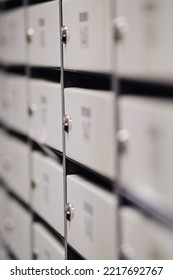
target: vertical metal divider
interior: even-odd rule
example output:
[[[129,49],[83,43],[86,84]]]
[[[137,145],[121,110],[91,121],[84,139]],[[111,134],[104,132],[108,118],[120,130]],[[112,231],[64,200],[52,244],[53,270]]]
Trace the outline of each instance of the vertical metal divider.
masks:
[[[59,17],[60,43],[60,60],[61,76],[60,81],[61,79],[61,100],[62,120],[62,134],[63,162],[63,180],[64,200],[64,237],[65,257],[66,261],[68,257],[67,238],[67,223],[66,214],[67,194],[67,186],[66,167],[66,141],[64,128],[63,123],[64,123],[65,109],[65,105],[64,86],[64,60],[63,43],[61,39],[61,30],[63,26],[63,0],[59,0]]]
[[[118,204],[117,207],[115,215],[115,230],[117,237],[117,248],[114,249],[119,252],[118,253],[118,259],[122,259],[121,252],[121,222],[120,213],[121,197],[119,189],[120,171],[120,158],[118,140],[117,136],[120,128],[120,124],[119,103],[119,85],[118,81],[117,56],[116,45],[117,43],[114,36],[116,31],[115,20],[117,15],[116,14],[116,1],[113,1],[112,4],[113,17],[112,24],[112,51],[111,49],[112,57],[112,89],[114,93],[115,98],[115,102],[114,106],[115,110],[115,116],[114,114],[115,120],[115,129],[114,127],[115,135],[115,153],[114,151],[115,157],[115,174],[116,174],[114,182],[114,194]]]
[[[26,60],[25,71],[26,83],[27,101],[27,108],[29,108],[30,102],[30,85],[29,83],[31,74],[29,62],[29,52],[27,40],[27,30],[29,27],[29,23],[28,12],[27,10],[29,1],[27,0],[23,0],[24,15],[25,31],[26,49]],[[31,238],[30,243],[31,241],[31,256],[33,260],[33,256],[33,234],[33,218],[32,199],[32,157],[32,141],[29,135],[29,116],[28,119],[27,125],[28,139],[28,143],[30,152],[29,155],[29,166],[30,190],[30,196],[29,200],[30,204],[29,206],[29,210],[31,217],[31,226],[30,230]]]
[[[120,124],[119,107],[118,105],[119,101],[119,92],[118,77],[115,75],[113,75],[113,88],[115,96],[115,124],[116,128],[115,137],[115,155],[116,157],[115,162],[116,174],[116,178],[114,182],[114,189],[115,195],[117,199],[118,204],[117,207],[116,220],[117,222],[116,227],[117,241],[118,259],[120,259],[122,258],[121,253],[121,236],[122,238],[121,229],[121,225],[120,208],[121,204],[120,185],[120,157],[118,143],[117,135],[120,128]]]
[[[0,241],[2,241],[3,245],[7,251],[8,257],[11,253],[10,248],[9,249],[9,244],[6,243],[6,242],[2,236],[0,236]],[[7,73],[6,70],[7,65],[6,62],[3,62],[2,69],[1,69],[3,72],[3,74]],[[5,187],[3,183],[3,187],[7,195],[8,192],[8,189],[6,185]],[[5,132],[5,133],[7,132],[7,128],[6,125],[3,124],[3,129]],[[3,3],[3,8],[7,7],[6,6],[6,4],[4,1]]]

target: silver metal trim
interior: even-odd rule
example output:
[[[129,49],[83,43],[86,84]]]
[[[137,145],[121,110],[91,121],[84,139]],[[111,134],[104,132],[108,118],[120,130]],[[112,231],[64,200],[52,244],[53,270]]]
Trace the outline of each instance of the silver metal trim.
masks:
[[[68,257],[67,236],[67,222],[66,215],[65,211],[67,202],[67,187],[66,168],[66,137],[63,124],[65,113],[65,105],[64,86],[64,56],[63,47],[63,43],[60,39],[60,56],[61,76],[61,96],[62,116],[62,134],[63,162],[63,180],[64,200],[64,237],[65,257],[66,261]],[[63,13],[62,0],[59,0],[59,27],[60,35],[61,37],[61,32],[63,25]]]

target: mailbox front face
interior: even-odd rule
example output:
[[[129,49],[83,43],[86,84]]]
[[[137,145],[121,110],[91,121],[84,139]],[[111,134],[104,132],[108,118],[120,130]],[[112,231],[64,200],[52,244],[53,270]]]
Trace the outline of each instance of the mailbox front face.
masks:
[[[57,150],[62,151],[62,126],[61,103],[61,94],[60,85],[56,83],[33,79],[30,85],[30,104],[32,112],[31,113],[29,122],[30,124],[29,134],[35,141],[40,143],[45,144]]]
[[[64,203],[63,194],[63,175],[62,166],[55,161],[46,157],[40,153],[34,152],[32,158],[32,164],[33,168],[32,172],[33,174],[33,178],[35,185],[33,189],[33,207],[36,212],[44,219],[45,219],[48,224],[56,230],[62,235],[64,234],[64,212],[63,207]]]
[[[35,223],[34,226],[34,247],[35,245],[37,249],[38,247],[38,252],[37,259],[44,260],[63,260],[64,258],[64,248],[60,242],[53,237],[51,233],[39,223]]]
[[[16,131],[25,135],[27,135],[28,131],[28,101],[27,94],[26,81],[26,77],[19,75],[11,75],[7,74],[9,75],[3,75],[2,77],[2,81],[4,85],[3,88],[1,96],[1,117],[4,123],[12,129]]]
[[[11,249],[14,253],[17,258],[23,260],[31,259],[32,258],[31,253],[32,248],[31,247],[31,226],[32,218],[29,212],[13,199],[10,199],[9,204],[10,210],[11,216],[10,214],[11,225],[9,241],[9,244]]]
[[[149,202],[153,198],[161,202],[161,207],[164,205],[172,210],[172,193],[173,195],[172,184],[173,179],[172,166],[173,150],[172,146],[173,136],[172,129],[170,129],[173,120],[172,105],[172,100],[165,100],[158,98],[152,98],[132,96],[125,96],[120,98],[120,108],[121,112],[120,116],[121,128],[129,133],[129,138],[127,142],[126,150],[122,156],[120,161],[121,169],[121,185],[142,198],[147,198]]]
[[[160,260],[173,259],[173,247],[169,244],[172,244],[173,238],[171,229],[168,228],[153,219],[146,216],[141,212],[133,208],[127,207],[122,207],[121,212],[122,234],[122,243],[121,248],[123,255],[125,259],[140,260],[151,260],[155,259]]]
[[[26,38],[25,21],[24,19],[25,13],[23,8],[17,8],[15,9],[7,12],[5,16],[5,26],[7,33],[6,45],[5,52],[5,62],[9,64],[20,65],[24,65],[26,62]]]
[[[66,112],[70,117],[72,121],[72,127],[66,137],[66,142],[67,156],[76,161],[111,179],[115,178],[116,169],[115,168],[115,130],[114,95],[112,92],[104,91],[89,90],[78,88],[69,88],[65,90],[65,98]]]
[[[105,73],[111,72],[111,37],[112,31],[111,27],[112,21],[112,0],[79,0],[75,1],[71,0],[64,0],[63,3],[63,11],[64,25],[68,27],[69,38],[64,48],[64,63],[65,69],[81,70],[85,71],[94,72],[100,72]]]
[[[20,197],[25,203],[29,204],[30,202],[30,189],[29,168],[29,153],[30,151],[29,146],[16,138],[7,136],[5,145],[6,149],[7,150],[4,150],[2,158],[3,171],[2,171],[4,179],[6,183],[10,190]]]
[[[71,221],[68,222],[68,231],[67,235],[68,243],[81,254],[84,258],[89,259],[116,259],[118,252],[116,251],[117,245],[117,238],[115,229],[115,225],[116,221],[115,216],[117,204],[114,195],[113,195],[84,179],[76,175],[69,175],[67,181],[67,192],[68,202],[72,204],[74,208],[74,216]]]
[[[59,27],[59,1],[50,1],[46,3],[32,5],[28,8],[29,28],[28,30],[31,35],[32,32],[32,36],[29,39],[28,45],[29,51],[29,59],[28,64],[35,66],[56,67],[60,67],[60,53],[59,48],[60,44]]]

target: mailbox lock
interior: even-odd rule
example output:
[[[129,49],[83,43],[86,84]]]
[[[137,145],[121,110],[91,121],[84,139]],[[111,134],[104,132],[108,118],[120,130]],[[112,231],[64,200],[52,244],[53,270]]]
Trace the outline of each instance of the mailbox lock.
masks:
[[[61,40],[64,44],[68,44],[67,43],[69,40],[69,28],[67,26],[63,26],[61,29]]]
[[[27,42],[30,43],[31,43],[34,33],[34,29],[30,27],[30,28],[27,29],[27,36],[26,39],[27,37]]]
[[[69,222],[70,221],[73,219],[74,215],[74,208],[72,204],[68,203],[67,202],[66,209],[66,218]]]
[[[9,107],[12,101],[12,97],[10,93],[8,94],[6,93],[2,98],[2,105],[7,108]]]
[[[125,243],[122,245],[122,249],[123,259],[130,260],[135,258],[135,251],[133,247],[130,243]]]
[[[72,128],[72,120],[70,116],[66,114],[64,117],[64,123],[63,121],[64,131],[68,133],[69,133]]]
[[[39,255],[39,248],[36,246],[34,246],[33,249],[33,253],[32,253],[34,261],[35,260],[37,260]]]
[[[129,132],[125,130],[119,130],[117,134],[118,150],[120,154],[123,153],[127,150],[127,145],[130,135],[129,137]]]
[[[13,165],[13,160],[10,155],[4,155],[2,159],[2,164],[3,168],[7,170],[11,168]]]
[[[6,230],[12,230],[15,226],[15,224],[11,218],[7,217],[5,217],[4,220],[4,226]]]
[[[31,117],[34,113],[35,112],[37,111],[37,108],[36,104],[30,104],[28,108],[28,113]]]
[[[129,25],[126,20],[126,19],[122,17],[117,17],[119,18],[115,18],[113,21],[113,33],[115,41],[118,41],[123,39],[125,35],[128,31],[129,29]]]
[[[33,189],[39,184],[39,179],[35,176],[33,176],[31,181],[31,185]]]

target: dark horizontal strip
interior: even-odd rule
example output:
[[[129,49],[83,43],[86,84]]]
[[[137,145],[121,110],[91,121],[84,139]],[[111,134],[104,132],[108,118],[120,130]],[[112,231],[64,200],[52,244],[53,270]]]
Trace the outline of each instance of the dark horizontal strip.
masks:
[[[66,159],[66,163],[67,175],[70,175],[75,174],[83,177],[87,180],[91,181],[91,183],[95,183],[96,185],[100,186],[100,188],[104,189],[110,192],[113,192],[114,190],[114,182],[107,178],[97,173],[83,165],[67,157]]]
[[[6,126],[0,119],[0,128],[3,128],[1,129],[6,130]]]
[[[34,222],[37,222],[43,225],[54,237],[55,238],[62,243],[64,242],[64,237],[52,227],[51,226],[50,224],[45,221],[41,216],[40,218],[40,215],[34,212],[33,213],[33,218]]]
[[[9,186],[6,186],[6,188],[8,192],[9,195],[14,199],[24,208],[29,212],[31,212],[31,206],[30,205],[26,205],[28,204],[22,200],[16,193],[11,190]]]
[[[9,128],[5,126],[2,127],[5,128],[6,132],[10,133],[8,134],[14,137],[27,144],[29,144],[29,139],[27,135],[22,134],[22,133],[12,129],[13,128]]]
[[[70,247],[72,246],[68,244],[67,253],[67,259],[70,260],[86,260],[74,249],[72,248],[74,247]]]
[[[1,13],[4,9],[5,11],[5,4],[6,3],[2,2],[0,4],[0,11]]]
[[[45,67],[32,67],[34,68],[30,68],[30,74],[32,78],[37,78],[46,80],[60,83],[60,68],[56,68],[52,67],[53,68]]]
[[[17,8],[23,6],[23,0],[8,0],[5,4],[5,10],[8,10]]]
[[[62,164],[63,157],[62,159],[63,156],[63,153],[62,152],[50,147],[47,145],[45,145],[46,147],[52,151],[52,152],[56,154],[61,164]]]
[[[7,188],[5,180],[1,177],[0,178],[0,189],[3,188],[5,190],[7,190]]]
[[[6,66],[3,68],[6,72],[14,74],[25,75],[26,71],[26,67],[22,65],[17,65],[19,66]]]
[[[27,144],[31,146],[33,151],[36,150],[41,152],[47,156],[51,157],[52,159],[57,160],[59,164],[62,164],[62,152],[61,152],[50,147],[44,144],[40,144],[36,142],[28,136],[21,133],[6,126],[5,124],[1,123],[0,122],[0,127],[6,131],[9,135],[10,136],[14,137],[23,142],[27,145]]]
[[[51,2],[54,0],[28,0],[28,5],[33,5],[42,3]],[[58,5],[58,2],[57,3]]]
[[[30,139],[30,143],[32,147],[32,150],[38,151],[43,153],[44,155],[48,156],[53,159],[58,161],[59,164],[62,164],[62,152],[56,150],[44,144],[40,144],[36,142],[32,139]]]
[[[8,246],[4,247],[6,248],[8,256],[9,256],[11,260],[17,260],[17,258],[14,253],[15,252],[12,252],[10,248]]]
[[[140,95],[150,97],[154,97],[169,98],[173,97],[173,85],[159,82],[139,81],[127,79],[119,79],[118,85],[119,91],[120,94],[127,95]]]
[[[76,87],[89,89],[102,90],[111,90],[112,84],[112,79],[111,75],[107,74],[94,73],[77,71],[70,71],[65,70],[64,75],[64,84],[65,88],[70,87]]]
[[[150,204],[152,203],[147,203],[147,202],[140,199],[128,191],[123,188],[119,188],[120,200],[120,202],[121,206],[126,205],[132,206],[136,208],[141,210],[144,214],[149,216],[149,217],[154,219],[156,220],[167,227],[173,230],[173,218],[171,213],[162,213],[159,208],[160,208],[159,203],[157,208]]]

